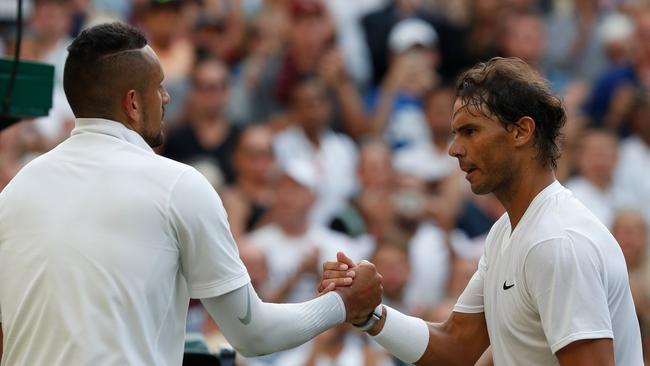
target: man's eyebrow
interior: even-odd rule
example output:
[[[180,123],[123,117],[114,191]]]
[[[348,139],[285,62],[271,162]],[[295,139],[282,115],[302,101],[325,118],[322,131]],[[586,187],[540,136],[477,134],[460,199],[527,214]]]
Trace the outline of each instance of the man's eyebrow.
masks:
[[[459,125],[461,126],[454,128],[452,126],[452,130],[451,133],[454,134],[458,132],[461,132],[468,129],[474,128],[475,129],[479,127],[474,123],[472,122],[466,122],[461,124]]]

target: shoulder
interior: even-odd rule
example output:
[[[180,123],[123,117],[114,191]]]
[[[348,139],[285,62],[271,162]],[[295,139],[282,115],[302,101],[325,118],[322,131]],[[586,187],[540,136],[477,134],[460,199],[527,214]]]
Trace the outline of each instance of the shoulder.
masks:
[[[345,134],[336,132],[330,130],[324,133],[324,139],[326,144],[343,150],[347,150],[349,152],[356,152],[356,146],[353,140]]]

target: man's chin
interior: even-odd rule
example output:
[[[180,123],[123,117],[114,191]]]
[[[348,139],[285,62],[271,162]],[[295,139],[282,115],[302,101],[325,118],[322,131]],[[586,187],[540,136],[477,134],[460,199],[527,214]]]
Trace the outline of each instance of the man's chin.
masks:
[[[150,138],[144,139],[151,148],[156,148],[162,146],[164,142],[165,138],[163,133],[162,133],[157,136],[152,138]]]
[[[485,186],[473,185],[470,186],[472,192],[477,195],[484,195],[488,194],[492,192],[492,190]]]

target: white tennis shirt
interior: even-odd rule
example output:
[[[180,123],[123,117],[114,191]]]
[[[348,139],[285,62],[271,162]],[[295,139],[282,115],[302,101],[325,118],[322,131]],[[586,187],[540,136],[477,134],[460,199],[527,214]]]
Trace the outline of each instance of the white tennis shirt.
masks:
[[[556,181],[547,187],[535,197],[512,233],[509,219],[506,213],[495,224],[488,235],[485,251],[478,268],[453,311],[468,313],[485,312],[495,365],[511,366],[522,365],[559,365],[554,353],[574,341],[586,339],[613,338],[616,365],[643,366],[639,326],[629,286],[625,261],[620,247],[604,225],[563,187]]]
[[[249,278],[230,233],[225,211],[217,194],[200,173],[188,166],[156,155],[137,133],[116,122],[98,119],[78,119],[70,138],[24,167],[0,195],[0,308],[4,339],[3,365],[181,365],[183,350],[188,299],[218,296],[248,284]]]

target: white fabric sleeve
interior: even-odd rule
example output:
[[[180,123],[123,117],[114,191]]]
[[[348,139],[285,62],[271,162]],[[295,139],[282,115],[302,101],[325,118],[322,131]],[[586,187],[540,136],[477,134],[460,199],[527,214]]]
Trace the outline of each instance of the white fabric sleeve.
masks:
[[[553,353],[575,341],[584,339],[613,338],[606,286],[606,278],[603,259],[594,243],[585,238],[574,238],[568,237],[548,240],[542,242],[533,247],[527,255],[524,266],[525,284],[533,304],[537,307],[545,335]]]
[[[485,254],[480,258],[477,271],[472,276],[465,289],[458,299],[453,309],[453,311],[461,313],[479,313],[484,312],[484,298],[483,293],[485,276],[486,276],[487,267]]]
[[[169,211],[173,234],[177,238],[180,255],[181,269],[188,286],[190,296],[194,298],[215,297],[243,286],[250,281],[247,270],[239,258],[238,250],[231,233],[227,220],[227,216],[220,197],[206,179],[195,169],[191,168],[185,171],[179,178],[170,194]]]
[[[422,357],[428,346],[430,333],[427,323],[419,318],[408,316],[396,310],[384,305],[387,311],[384,325],[380,333],[373,337],[384,349],[406,363],[411,364],[416,362]]]
[[[203,305],[221,329],[228,342],[241,354],[246,357],[252,357],[276,352],[297,346],[311,339],[324,331],[344,322],[346,314],[345,306],[340,296],[333,291],[309,301],[301,303],[283,304],[265,303],[260,300],[252,285],[249,284],[229,293],[216,297],[202,300]]]

